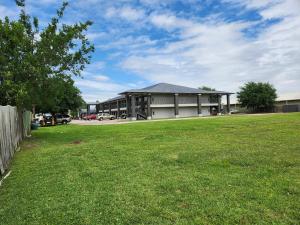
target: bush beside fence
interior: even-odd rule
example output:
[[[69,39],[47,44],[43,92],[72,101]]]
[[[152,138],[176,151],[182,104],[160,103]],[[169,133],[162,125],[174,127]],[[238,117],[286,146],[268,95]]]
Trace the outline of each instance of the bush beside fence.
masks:
[[[0,175],[3,175],[8,168],[10,162],[13,157],[15,152],[18,148],[20,143],[24,137],[29,136],[31,131],[31,120],[32,116],[31,112],[27,111],[18,111],[16,107],[8,106],[0,106]]]

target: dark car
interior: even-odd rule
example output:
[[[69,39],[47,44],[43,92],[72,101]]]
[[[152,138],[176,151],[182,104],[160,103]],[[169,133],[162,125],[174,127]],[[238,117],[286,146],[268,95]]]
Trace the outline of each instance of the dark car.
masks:
[[[71,119],[69,115],[61,114],[56,114],[55,116],[56,120],[56,123],[63,124],[68,124],[70,121],[71,123]]]
[[[50,113],[45,113],[40,121],[41,126],[45,126],[52,125],[52,126],[56,125],[56,120],[54,116]]]

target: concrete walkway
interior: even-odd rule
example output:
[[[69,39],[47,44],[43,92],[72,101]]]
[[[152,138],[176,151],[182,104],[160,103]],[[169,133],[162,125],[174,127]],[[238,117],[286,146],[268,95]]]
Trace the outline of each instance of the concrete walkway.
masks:
[[[83,125],[104,125],[123,124],[133,123],[150,122],[168,121],[181,120],[200,119],[207,119],[219,117],[224,117],[222,116],[206,116],[204,117],[193,117],[175,118],[158,119],[148,120],[136,120],[134,121],[126,119],[107,120],[100,121],[96,120],[72,120],[70,124]]]
[[[265,116],[277,114],[287,114],[285,113],[259,113],[255,114],[237,114],[227,115],[229,114],[218,116],[213,116],[193,117],[175,118],[165,119],[145,120],[136,120],[132,121],[127,119],[109,120],[97,121],[99,120],[72,120],[70,124],[83,125],[110,125],[119,124],[138,123],[143,123],[154,122],[165,121],[182,120],[186,120],[205,119],[213,119],[225,117],[231,117],[250,116]]]
[[[283,114],[281,113],[266,113],[264,114],[238,114],[217,116],[213,116],[195,117],[175,118],[163,119],[147,120],[143,120],[131,121],[127,119],[109,120],[97,121],[99,120],[72,120],[70,124],[83,125],[107,125],[124,124],[133,123],[150,122],[167,121],[182,120],[201,119],[211,119],[225,117],[229,117],[248,116],[261,116],[265,115],[265,116],[269,115],[278,114]]]
[[[125,124],[130,123],[135,121],[130,121],[125,119],[119,120],[119,119],[117,120],[105,120],[101,121],[95,120],[73,120],[69,123],[71,124],[82,125],[106,125],[121,124]]]

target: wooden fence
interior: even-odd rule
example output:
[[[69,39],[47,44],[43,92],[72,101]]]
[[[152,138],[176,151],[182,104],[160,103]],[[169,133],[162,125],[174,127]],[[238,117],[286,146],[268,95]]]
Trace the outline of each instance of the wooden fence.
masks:
[[[20,143],[24,137],[29,136],[31,131],[31,118],[32,114],[28,111],[18,111],[16,107],[8,106],[0,106],[0,176],[3,175],[8,168],[10,162],[13,157],[15,152],[18,148]]]

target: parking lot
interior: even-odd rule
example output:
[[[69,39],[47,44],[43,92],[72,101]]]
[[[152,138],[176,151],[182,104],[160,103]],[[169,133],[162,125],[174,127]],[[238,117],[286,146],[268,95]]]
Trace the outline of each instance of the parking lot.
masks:
[[[164,119],[146,120],[138,120],[132,121],[127,119],[123,119],[105,120],[100,121],[98,120],[73,120],[69,123],[71,124],[82,125],[103,125],[122,124],[130,123],[149,122],[153,122],[164,121],[181,120],[200,119],[210,119],[215,118],[217,117],[213,117],[207,116],[209,117],[190,117],[178,118]]]

